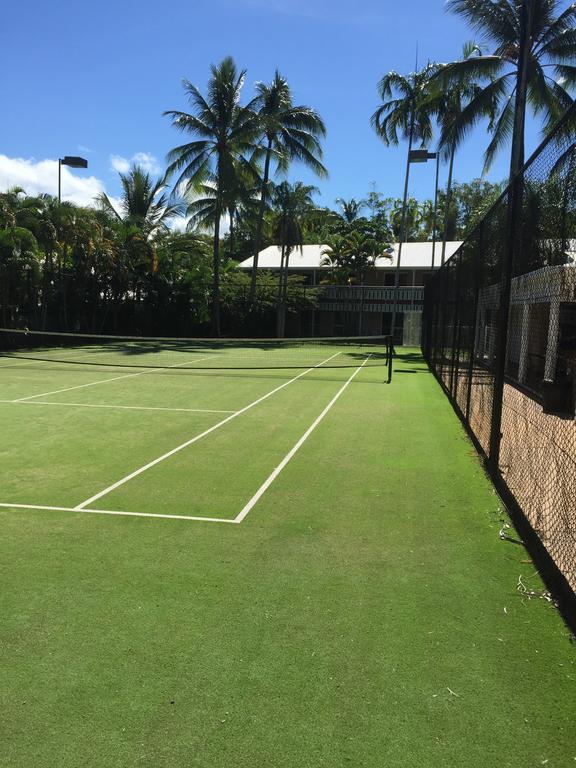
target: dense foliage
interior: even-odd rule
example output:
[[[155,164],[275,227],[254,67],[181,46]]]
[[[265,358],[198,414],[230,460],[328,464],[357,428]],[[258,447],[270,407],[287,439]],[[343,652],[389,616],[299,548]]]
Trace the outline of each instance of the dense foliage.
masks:
[[[321,117],[312,107],[295,104],[288,81],[277,71],[270,83],[257,83],[252,98],[244,99],[245,75],[229,56],[212,68],[205,90],[184,80],[189,111],[173,109],[165,113],[186,139],[168,153],[166,176],[156,180],[136,165],[120,177],[122,196],[119,204],[102,194],[87,209],[43,195],[29,198],[21,188],[0,193],[0,322],[73,331],[161,334],[282,334],[285,314],[315,307],[316,295],[300,278],[287,278],[291,252],[307,243],[322,244],[329,269],[323,281],[360,285],[377,257],[385,257],[393,241],[463,240],[502,191],[502,186],[478,179],[468,183],[452,182],[455,156],[470,127],[485,119],[491,136],[485,159],[488,165],[505,140],[512,138],[512,171],[521,167],[526,105],[543,116],[547,132],[572,100],[569,92],[576,82],[576,69],[571,62],[576,55],[576,3],[560,13],[558,0],[536,0],[529,4],[506,0],[450,0],[448,8],[464,17],[481,36],[480,44],[466,43],[461,60],[445,65],[431,64],[407,76],[390,71],[379,82],[380,103],[371,119],[373,126],[386,145],[407,141],[428,148],[436,135],[438,156],[449,164],[448,182],[435,199],[417,200],[408,194],[410,162],[407,162],[404,198],[383,197],[374,185],[363,200],[336,198],[333,209],[314,202],[315,187],[283,180],[292,163],[301,162],[320,177],[326,176],[321,143],[327,131]],[[247,274],[236,270],[237,263],[252,256],[256,266],[259,251],[272,243],[281,247],[281,273],[267,274],[254,268]]]
[[[156,197],[164,194],[162,186],[135,167],[123,179],[125,191],[119,212],[109,200],[97,202],[94,208],[82,208],[47,196],[29,197],[18,188],[0,194],[0,270],[2,325],[19,324],[70,331],[195,334],[209,332],[213,267],[211,238],[199,228],[180,231],[170,226],[179,220],[176,206],[159,218],[156,198],[149,191],[156,188]],[[285,240],[288,252],[303,243],[319,243],[332,247],[333,254],[326,253],[334,267],[325,280],[337,283],[362,283],[364,268],[375,256],[384,254],[388,245],[398,237],[400,200],[385,198],[372,189],[364,201],[338,200],[333,210],[312,203],[313,188],[283,183],[272,190],[262,223],[262,247]],[[222,304],[225,332],[255,332],[264,323],[269,333],[274,331],[273,317],[279,283],[277,275],[259,273],[254,301],[250,301],[250,278],[236,269],[236,263],[252,255],[257,208],[221,237]],[[460,239],[501,188],[478,179],[470,184],[455,184],[450,212],[450,238]],[[432,201],[409,200],[410,240],[432,239]],[[302,281],[292,277],[286,288],[287,312],[313,307],[314,292],[297,290]]]

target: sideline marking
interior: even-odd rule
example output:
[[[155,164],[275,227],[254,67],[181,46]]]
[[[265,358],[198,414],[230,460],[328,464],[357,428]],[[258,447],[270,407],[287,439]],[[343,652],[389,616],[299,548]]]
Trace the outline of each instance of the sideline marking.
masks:
[[[168,514],[119,511],[92,509],[82,509],[67,507],[40,505],[36,505],[0,503],[0,508],[8,508],[38,510],[76,512],[122,516],[148,517],[192,521],[219,522],[236,524],[236,519],[215,518],[190,516]]]
[[[342,394],[368,361],[369,356],[353,373],[323,410],[280,463],[269,476],[254,495],[248,502],[234,520],[237,523],[241,523],[281,472],[324,418]]]
[[[24,359],[19,358],[17,362],[6,363],[0,362],[0,369],[18,367],[23,363],[27,362],[31,362],[30,360]],[[13,360],[15,359],[8,356],[0,356],[0,361],[7,360]]]
[[[111,409],[140,410],[151,411],[185,412],[198,413],[226,413],[231,414],[236,412],[232,410],[212,409],[179,408],[161,407],[131,406],[107,404],[94,404],[67,402],[33,401],[21,400],[4,400],[0,399],[0,403],[8,404],[50,406],[64,406]]]
[[[324,364],[328,362],[341,353],[338,352],[314,366],[305,370],[293,378],[286,382],[239,410],[235,412],[206,430],[126,476],[108,487],[77,505],[74,509],[81,510],[90,504],[108,494],[137,476],[170,457],[200,440],[257,405],[292,383]]]
[[[110,382],[127,378],[150,374],[175,368],[179,366],[187,364],[189,360],[161,368],[149,369],[135,373],[125,374],[124,375],[76,386],[38,394],[16,399],[10,402],[18,403],[25,402],[38,398],[55,394],[57,394]],[[209,358],[203,358],[204,360]]]

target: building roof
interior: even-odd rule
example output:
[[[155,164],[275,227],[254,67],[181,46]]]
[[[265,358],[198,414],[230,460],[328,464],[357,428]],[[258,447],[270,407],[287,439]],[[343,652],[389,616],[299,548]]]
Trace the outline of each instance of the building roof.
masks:
[[[323,263],[327,246],[313,244],[315,245],[303,245],[302,250],[296,249],[290,254],[288,270],[297,272],[304,270],[326,269],[330,268]],[[401,268],[431,269],[432,242],[409,242],[402,245]],[[276,270],[280,269],[281,250],[279,246],[272,245],[259,252],[258,267],[262,269]],[[391,258],[378,258],[375,265],[376,268],[394,268],[397,262],[398,244],[391,245]],[[450,258],[463,241],[448,241],[446,248],[446,259]],[[435,266],[440,266],[442,244],[437,242],[435,252]],[[239,264],[239,269],[251,269],[253,264],[253,258],[251,257]]]

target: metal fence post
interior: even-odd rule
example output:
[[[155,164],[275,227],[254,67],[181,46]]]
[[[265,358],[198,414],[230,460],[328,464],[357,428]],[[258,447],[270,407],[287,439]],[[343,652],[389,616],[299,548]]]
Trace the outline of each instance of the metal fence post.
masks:
[[[468,372],[468,382],[466,400],[466,407],[465,416],[467,423],[470,423],[470,410],[474,371],[476,350],[476,342],[478,331],[477,325],[478,319],[478,308],[481,280],[481,268],[483,256],[484,236],[484,229],[485,225],[483,221],[479,227],[477,244],[474,250],[474,254],[472,263],[474,299],[471,332]]]
[[[460,294],[461,282],[462,260],[462,251],[460,251],[455,260],[455,276],[454,299],[453,327],[452,332],[452,360],[450,370],[449,389],[453,397],[455,397],[455,380],[457,376],[457,367],[459,363],[459,355],[458,351],[459,337],[460,309]]]
[[[502,256],[499,303],[497,322],[496,351],[494,369],[494,378],[492,402],[492,415],[490,432],[488,461],[492,471],[497,472],[499,467],[499,458],[500,454],[502,414],[506,368],[509,318],[511,293],[511,287],[516,250],[517,239],[520,232],[522,220],[523,174],[521,173],[511,184],[509,189],[506,234],[504,251]]]

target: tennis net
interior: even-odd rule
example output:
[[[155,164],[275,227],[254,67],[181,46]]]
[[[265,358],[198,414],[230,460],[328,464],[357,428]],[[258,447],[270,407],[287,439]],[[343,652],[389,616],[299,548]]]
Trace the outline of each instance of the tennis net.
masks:
[[[390,366],[392,353],[391,338],[387,336],[284,339],[215,339],[126,336],[61,333],[23,329],[0,328],[0,355],[3,359],[10,358],[51,362],[69,365],[93,365],[106,367],[210,370],[239,369],[303,368],[317,366],[332,368],[367,366]]]

